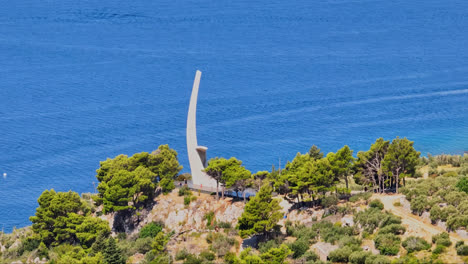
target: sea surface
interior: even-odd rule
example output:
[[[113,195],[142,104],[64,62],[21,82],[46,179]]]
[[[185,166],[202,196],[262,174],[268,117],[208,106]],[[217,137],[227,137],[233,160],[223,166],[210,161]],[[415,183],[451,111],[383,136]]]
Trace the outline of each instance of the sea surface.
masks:
[[[365,150],[378,138],[408,137],[423,154],[462,153],[468,149],[468,0],[434,1],[384,0],[215,1],[83,0],[3,1],[0,9],[0,227],[7,231],[30,224],[29,217],[34,214],[38,197],[46,188],[61,191],[92,192],[96,183],[95,172],[101,160],[118,155],[154,150],[161,144],[168,144],[177,151],[185,172],[189,171],[185,142],[185,127],[190,94],[196,69],[202,70],[197,119],[199,144],[208,146],[208,156],[237,157],[253,172],[282,166],[298,152],[305,152],[315,143],[325,152],[335,151],[347,143],[355,152]]]

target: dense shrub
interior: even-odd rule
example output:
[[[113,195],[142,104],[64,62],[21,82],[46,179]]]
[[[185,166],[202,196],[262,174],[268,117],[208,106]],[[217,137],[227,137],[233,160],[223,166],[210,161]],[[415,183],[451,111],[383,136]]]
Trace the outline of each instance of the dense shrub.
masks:
[[[264,253],[271,249],[271,248],[275,248],[279,247],[280,244],[277,240],[273,239],[272,239],[265,242],[260,242],[258,245],[258,249],[260,253]]]
[[[345,246],[343,247],[342,247],[330,252],[328,256],[329,260],[333,262],[336,262],[347,263],[351,254],[356,251],[362,251],[362,249],[358,246]]]
[[[455,171],[448,171],[450,172],[446,172],[441,175],[444,177],[457,177],[458,175],[459,174]]]
[[[429,243],[422,238],[413,236],[410,236],[404,240],[402,244],[405,249],[410,253],[417,251],[426,250],[428,250],[431,246]]]
[[[456,243],[456,247],[457,255],[466,256],[468,256],[468,246],[464,244],[464,241],[459,241]]]
[[[437,245],[442,245],[446,247],[450,246],[452,243],[450,240],[449,234],[445,232],[432,236],[432,243],[433,243]]]
[[[388,258],[382,255],[371,255],[367,257],[365,261],[365,264],[389,264],[392,262]]]
[[[199,255],[200,258],[210,261],[213,261],[215,258],[216,257],[214,253],[210,251],[202,251]]]
[[[371,234],[378,228],[382,228],[388,225],[395,224],[401,224],[401,219],[398,217],[388,212],[384,212],[379,209],[375,208],[369,208],[369,209],[357,213],[354,218],[355,223],[360,224],[363,229],[367,232]]]
[[[135,241],[134,246],[135,250],[140,253],[143,254],[144,254],[152,249],[152,243],[153,239],[150,237],[147,237],[143,238],[139,238]]]
[[[321,201],[321,205],[326,208],[329,208],[338,204],[338,198],[334,195],[327,195],[329,196],[325,196]]]
[[[338,225],[334,225],[330,222],[326,221],[322,222],[321,222],[313,224],[311,228],[313,230],[317,233],[320,233],[320,236],[323,241],[334,244],[342,238],[346,236],[352,236],[357,234],[357,230],[353,227],[346,226],[342,227]]]
[[[405,233],[406,232],[406,228],[400,224],[391,224],[386,226],[385,226],[379,230],[379,234],[382,234],[389,233],[401,235]]]
[[[456,248],[456,250],[458,255],[463,256],[468,256],[468,246],[466,245],[462,245]]]
[[[446,248],[445,246],[441,245],[437,245],[435,249],[431,252],[433,252],[433,254],[438,255],[444,252]]]
[[[376,208],[382,210],[384,209],[384,205],[383,204],[380,200],[376,199],[374,200],[372,200],[369,205],[372,208]]]
[[[207,226],[212,226],[214,223],[215,215],[213,211],[211,211],[205,214],[203,219],[207,221]]]
[[[216,224],[219,228],[230,229],[232,226],[233,225],[229,222],[224,222],[220,221],[222,222],[217,222]]]
[[[191,195],[191,191],[189,187],[188,186],[184,186],[180,188],[178,192],[178,195],[181,196]]]
[[[381,254],[386,255],[395,255],[399,253],[401,239],[397,236],[393,234],[379,234],[375,237],[374,241],[377,249],[379,249]]]
[[[309,243],[306,239],[302,238],[300,238],[293,242],[288,245],[291,250],[293,251],[293,256],[291,256],[295,259],[300,258],[309,248]]]
[[[340,247],[349,246],[357,245],[357,246],[361,245],[362,241],[358,238],[353,236],[344,236],[339,240],[338,244]]]
[[[433,205],[430,211],[430,218],[432,223],[436,223],[440,218],[441,220],[442,210],[438,204],[435,205]]]
[[[368,257],[372,255],[370,252],[360,251],[356,251],[352,253],[350,253],[348,261],[352,264],[365,264]]]
[[[188,254],[185,259],[183,263],[184,264],[202,264],[203,262],[203,260],[195,255],[193,254]],[[171,262],[166,262],[169,263]],[[158,261],[157,263],[159,263]]]
[[[361,193],[354,195],[351,197],[349,199],[350,202],[356,202],[360,200],[364,200],[365,201],[369,200],[372,195],[372,193],[370,192],[363,192],[365,193]]]
[[[190,253],[188,252],[186,248],[183,248],[183,249],[177,252],[175,256],[175,259],[178,260],[183,260],[187,258],[187,257]]]
[[[217,255],[222,257],[223,256],[228,252],[229,252],[231,247],[235,244],[235,239],[230,237],[228,237],[220,233],[210,233],[211,235],[211,248]],[[207,240],[210,244],[208,237],[207,235]]]
[[[157,234],[163,230],[163,224],[158,222],[151,222],[143,227],[140,231],[139,236],[141,238],[151,237],[152,238],[156,237]]]
[[[191,200],[191,196],[187,195],[185,196],[184,197],[184,205],[188,206],[190,204]]]
[[[428,207],[428,203],[427,196],[422,195],[418,195],[418,196],[411,200],[411,209],[414,214],[416,214],[421,215]]]
[[[320,258],[319,257],[314,251],[310,250],[303,254],[302,259],[308,262],[315,261],[316,261]]]
[[[280,264],[285,262],[286,258],[293,253],[289,248],[287,245],[283,244],[279,246],[281,247],[276,248],[272,248],[268,251],[260,255],[261,261],[262,259],[264,263],[276,263]],[[245,261],[245,263],[257,263],[259,262],[253,261]]]

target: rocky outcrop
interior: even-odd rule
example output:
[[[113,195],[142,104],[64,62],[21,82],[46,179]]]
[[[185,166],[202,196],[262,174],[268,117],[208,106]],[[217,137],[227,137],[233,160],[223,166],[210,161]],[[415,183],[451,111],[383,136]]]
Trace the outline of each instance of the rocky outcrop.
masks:
[[[206,194],[193,194],[197,199],[193,201],[186,207],[183,202],[183,197],[179,197],[175,191],[167,195],[160,196],[155,200],[155,204],[152,209],[141,223],[138,229],[150,222],[156,221],[159,222],[163,222],[168,230],[172,230],[176,233],[184,232],[188,230],[195,231],[200,231],[206,229],[207,222],[204,216],[212,212],[214,213],[214,219],[218,222],[227,222],[234,226],[237,224],[237,220],[241,215],[245,205],[243,202],[239,201],[234,202],[231,198],[216,200],[216,198]]]

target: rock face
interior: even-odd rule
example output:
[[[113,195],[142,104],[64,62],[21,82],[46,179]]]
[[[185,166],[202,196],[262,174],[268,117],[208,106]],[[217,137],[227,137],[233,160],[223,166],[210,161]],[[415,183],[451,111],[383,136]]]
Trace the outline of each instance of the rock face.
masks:
[[[201,231],[206,229],[206,224],[205,215],[213,211],[214,215],[214,219],[218,222],[229,222],[233,226],[237,225],[237,220],[242,214],[245,204],[240,201],[233,202],[232,198],[221,199],[217,202],[216,198],[206,194],[201,193],[201,194],[194,193],[193,195],[198,199],[193,201],[187,206],[184,205],[183,198],[178,196],[176,191],[175,191],[167,195],[158,197],[155,204],[150,212],[140,224],[138,230],[147,223],[154,221],[163,222],[168,230],[172,230],[178,233],[186,231]]]
[[[323,261],[327,261],[327,258],[330,252],[335,250],[338,249],[338,245],[334,245],[329,243],[322,242],[318,242],[312,246],[312,248],[318,255],[320,260]]]

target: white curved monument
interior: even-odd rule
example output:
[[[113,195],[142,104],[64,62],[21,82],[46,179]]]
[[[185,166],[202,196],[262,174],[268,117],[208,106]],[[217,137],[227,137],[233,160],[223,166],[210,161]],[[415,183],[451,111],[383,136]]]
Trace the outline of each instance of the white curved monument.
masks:
[[[192,179],[193,184],[197,187],[201,185],[203,189],[208,188],[216,188],[216,181],[207,175],[203,170],[207,166],[207,162],[206,153],[207,148],[203,146],[198,146],[197,140],[196,125],[196,113],[198,93],[200,80],[201,76],[201,72],[197,70],[196,73],[191,96],[188,114],[186,135],[188,156],[191,169]]]

